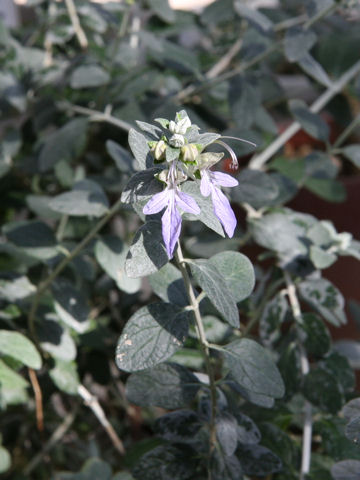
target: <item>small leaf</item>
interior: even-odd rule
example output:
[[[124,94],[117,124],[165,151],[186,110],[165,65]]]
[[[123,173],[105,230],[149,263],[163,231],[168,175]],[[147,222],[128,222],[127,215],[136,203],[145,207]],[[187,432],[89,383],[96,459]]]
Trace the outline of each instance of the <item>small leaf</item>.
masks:
[[[353,419],[360,417],[360,398],[356,398],[351,400],[342,408],[342,413],[344,417],[347,421],[351,421]]]
[[[50,203],[50,208],[55,211],[64,214],[75,216],[90,216],[99,217],[104,215],[108,211],[109,205],[107,198],[101,186],[97,183],[91,180],[86,179],[75,183],[72,191],[63,193],[53,198]]]
[[[329,350],[331,346],[331,338],[330,334],[328,330],[321,319],[315,314],[311,313],[306,313],[302,315],[302,322],[299,326],[304,332],[306,336],[304,340],[304,344],[309,354],[314,355],[317,357],[320,357],[326,354]]]
[[[328,75],[319,62],[312,57],[308,52],[300,59],[298,61],[299,66],[310,76],[323,85],[329,88],[332,84],[331,80]]]
[[[4,299],[11,303],[16,301],[21,300],[35,293],[37,288],[31,283],[27,277],[23,276],[19,276],[9,280],[0,279],[0,299],[3,300]]]
[[[224,251],[213,256],[209,260],[210,263],[215,266],[218,271],[225,279],[228,288],[236,302],[238,303],[250,296],[255,284],[255,275],[253,266],[249,259],[244,255],[238,252]]]
[[[110,277],[115,280],[118,287],[122,290],[130,294],[138,291],[142,282],[138,279],[129,278],[125,273],[125,262],[127,253],[127,249],[121,239],[115,236],[104,236],[96,242],[95,249],[95,255],[97,260],[101,266]]]
[[[131,129],[129,133],[128,141],[132,152],[141,170],[145,170],[153,165],[153,160],[150,154],[150,149],[147,141],[144,135],[138,132],[134,129]]]
[[[0,351],[3,355],[7,355],[18,360],[23,364],[34,369],[39,369],[42,364],[41,356],[31,341],[22,334],[18,332],[4,330],[0,330]]]
[[[52,168],[54,165],[62,160],[69,162],[77,158],[82,152],[85,146],[87,135],[88,119],[84,118],[77,118],[70,121],[62,127],[48,136],[45,140],[39,156],[39,167],[41,171],[46,171]]]
[[[127,150],[113,140],[107,140],[105,146],[106,144],[106,149],[108,153],[112,158],[115,162],[116,166],[121,173],[126,173],[128,174],[133,172],[133,160],[131,156]]]
[[[325,122],[319,115],[312,113],[304,102],[300,100],[291,100],[289,103],[290,111],[308,134],[317,139],[321,140],[325,142],[328,141],[329,135],[329,127]]]
[[[172,23],[175,21],[176,15],[175,17],[175,12],[169,5],[169,4],[168,0],[148,0],[148,2],[154,13],[160,18],[164,21],[168,23]]]
[[[36,330],[38,338],[41,344],[41,348],[45,351],[51,354],[52,357],[61,359],[59,360],[70,361],[75,360],[76,356],[76,345],[68,330],[58,322],[48,319],[42,319],[36,326]]]
[[[303,58],[306,53],[313,47],[316,42],[317,37],[315,33],[310,30],[306,30],[299,26],[295,26],[288,29],[285,36],[284,40],[285,54],[287,58],[290,62],[295,62]]]
[[[190,262],[190,269],[197,283],[207,295],[211,302],[229,324],[235,328],[238,328],[240,324],[238,310],[236,302],[228,288],[225,279],[213,264],[206,260],[196,260]]]
[[[9,453],[4,447],[0,446],[0,473],[4,473],[5,472],[10,468],[11,464],[11,457]]]
[[[358,480],[360,472],[360,460],[344,460],[334,464],[331,469],[331,474],[334,480]]]
[[[171,263],[167,263],[158,271],[150,276],[149,279],[150,284],[155,293],[164,301],[183,307],[189,303],[182,276],[179,270]]]
[[[319,178],[308,178],[305,182],[306,188],[318,196],[330,202],[340,203],[346,200],[346,190],[344,185],[338,181],[333,179]]]
[[[251,418],[239,412],[235,412],[234,414],[238,424],[237,427],[237,432],[238,442],[244,444],[256,444],[260,442],[261,436],[260,432],[258,428]]]
[[[230,83],[229,96],[229,102],[234,120],[238,126],[244,129],[251,127],[255,119],[256,109],[260,102],[260,96],[256,86],[244,77],[240,76],[235,76]]]
[[[320,368],[317,368],[310,371],[310,373],[306,375],[303,389],[305,397],[312,403],[322,409],[335,415],[341,408],[343,403],[343,394],[334,376],[328,372]]]
[[[198,416],[193,410],[177,410],[177,411],[171,412],[158,418],[155,423],[154,428],[155,433],[170,442],[183,443],[194,443],[195,437],[201,426]]]
[[[118,342],[116,353],[116,362],[119,369],[130,372],[146,369],[165,361],[175,353],[178,349],[182,347],[188,334],[188,329],[190,316],[189,312],[185,312],[175,305],[163,303],[155,303],[142,308],[135,313],[128,321]]]
[[[265,345],[270,345],[275,343],[281,336],[281,326],[285,319],[288,308],[288,303],[283,294],[278,294],[266,304],[260,319],[259,330],[260,336]]]
[[[346,426],[345,430],[345,434],[348,439],[354,443],[359,444],[360,442],[360,415],[359,417],[353,418]]]
[[[337,256],[313,244],[310,248],[310,258],[314,265],[317,269],[325,269],[332,265],[337,259]]]
[[[215,420],[216,432],[217,438],[225,454],[225,455],[229,456],[233,455],[236,449],[238,441],[238,427],[237,423],[236,418],[227,412],[222,412],[218,414]]]
[[[110,80],[110,75],[103,68],[98,65],[81,65],[75,69],[72,73],[70,77],[70,82],[71,88],[75,89],[92,88],[99,87],[107,84]]]
[[[284,395],[284,385],[279,372],[268,351],[256,342],[249,339],[239,339],[221,348],[225,357],[225,361],[235,381],[241,386],[248,390],[257,394],[280,398]]]
[[[166,264],[169,260],[163,241],[162,237],[161,222],[149,221],[138,230],[134,238],[133,242],[128,251],[125,263],[125,273],[131,278],[135,278],[145,276],[154,273]]]
[[[327,280],[322,278],[317,279],[309,279],[299,284],[299,290],[302,297],[306,302],[328,321],[335,326],[339,326],[346,323],[346,319],[344,311],[344,298],[336,287]]]
[[[201,385],[193,373],[185,367],[174,363],[163,363],[151,369],[134,373],[129,376],[126,385],[126,395],[129,401],[137,405],[144,406],[155,406],[171,410],[183,407],[191,402],[195,397]]]
[[[89,314],[90,312],[87,300],[83,292],[77,289],[68,281],[64,279],[58,279],[53,285],[52,289],[53,291],[55,303],[54,302],[55,309],[62,321],[79,333],[85,332],[89,326]]]
[[[110,480],[112,477],[112,470],[108,463],[97,458],[89,458],[84,464],[80,472],[78,473],[71,473],[67,472],[59,473],[55,475],[54,480],[95,480],[99,479],[104,480]]]
[[[237,456],[246,475],[257,476],[267,476],[282,469],[282,463],[279,457],[278,457],[267,448],[260,445],[243,445],[237,449]]]
[[[342,150],[344,154],[356,167],[360,168],[360,144],[353,144],[355,145],[351,145],[347,146]]]
[[[77,394],[78,389],[80,382],[77,371],[77,367],[75,362],[69,362],[58,359],[55,359],[55,366],[49,372],[50,377],[56,386],[62,391],[68,394],[73,395]]]
[[[255,26],[260,28],[262,31],[266,32],[272,30],[273,24],[270,19],[255,8],[250,8],[243,4],[242,0],[236,0],[234,4],[235,10],[241,18],[244,18],[250,22]]]

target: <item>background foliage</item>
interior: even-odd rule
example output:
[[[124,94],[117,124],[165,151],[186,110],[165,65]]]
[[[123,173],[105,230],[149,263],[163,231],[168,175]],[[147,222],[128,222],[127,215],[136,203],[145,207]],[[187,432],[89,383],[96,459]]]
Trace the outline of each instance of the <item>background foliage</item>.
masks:
[[[292,210],[287,204],[304,188],[330,202],[343,202],[347,193],[339,176],[357,176],[360,163],[359,116],[360,77],[359,44],[359,9],[357,2],[324,0],[280,1],[278,8],[254,10],[240,0],[219,0],[199,14],[172,11],[164,1],[93,4],[87,1],[65,2],[31,0],[33,18],[19,30],[10,32],[0,23],[0,107],[1,111],[0,194],[2,230],[0,248],[0,396],[1,420],[0,470],[5,478],[68,479],[214,479],[267,478],[291,480],[297,478],[345,480],[358,478],[360,470],[359,430],[360,404],[356,398],[354,373],[348,362],[360,364],[356,341],[333,345],[328,325],[338,327],[346,323],[343,294],[326,277],[326,269],[343,256],[360,257],[359,242],[324,220]],[[234,239],[220,238],[221,227],[205,216],[202,222],[184,221],[183,244],[197,291],[205,292],[200,306],[208,342],[215,344],[209,358],[217,382],[216,449],[208,453],[211,402],[205,370],[190,312],[182,310],[188,303],[180,269],[169,263],[162,246],[158,221],[143,222],[142,208],[150,192],[134,190],[141,175],[149,175],[148,127],[134,121],[148,122],[157,117],[172,118],[182,107],[203,130],[245,138],[258,144],[254,156],[251,145],[229,142],[240,159],[239,184],[230,195],[240,219]],[[114,352],[121,356],[132,327],[141,345],[148,325],[160,330],[157,342],[144,351],[121,371],[115,367]],[[304,423],[313,426],[311,469],[306,476],[300,464],[305,451]],[[353,301],[351,310],[358,319],[360,306]],[[241,328],[237,329],[237,308],[240,313]]]

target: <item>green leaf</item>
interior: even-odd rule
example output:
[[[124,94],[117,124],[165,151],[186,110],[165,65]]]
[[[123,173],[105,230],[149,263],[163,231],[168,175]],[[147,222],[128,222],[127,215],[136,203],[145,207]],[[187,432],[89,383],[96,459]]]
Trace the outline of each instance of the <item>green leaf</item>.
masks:
[[[198,415],[192,410],[184,410],[186,409],[174,411],[162,416],[156,420],[154,427],[155,433],[170,442],[177,443],[192,443],[201,426]]]
[[[228,288],[236,302],[240,302],[250,296],[255,284],[255,275],[253,266],[249,259],[244,255],[238,252],[224,251],[213,256],[209,260],[210,263],[215,266],[218,271],[224,278]]]
[[[160,18],[164,21],[168,23],[172,23],[175,21],[176,15],[175,17],[175,12],[169,5],[169,4],[168,0],[148,0],[148,2],[154,13]]]
[[[68,330],[62,325],[60,323],[50,319],[42,319],[36,326],[36,330],[39,342],[41,343],[41,348],[52,356],[61,360],[68,361],[76,360],[76,345]]]
[[[163,184],[154,176],[163,170],[161,167],[154,167],[137,173],[132,176],[122,192],[121,201],[127,204],[139,203],[143,206],[153,195],[162,191],[163,189]]]
[[[236,177],[240,184],[235,188],[231,189],[231,197],[232,201],[240,203],[248,203],[255,208],[259,208],[267,204],[276,198],[279,192],[278,186],[270,176],[260,171],[247,169],[243,169],[240,174]]]
[[[352,145],[349,145],[342,149],[342,150],[344,154],[356,167],[360,168],[360,144],[356,144]]]
[[[348,439],[356,444],[360,444],[360,415],[359,417],[353,418],[346,426],[345,430],[345,434]]]
[[[319,278],[317,279],[309,279],[299,284],[299,291],[303,299],[313,308],[328,321],[335,326],[339,326],[346,323],[346,319],[344,311],[344,298],[336,287],[326,279]]]
[[[36,292],[36,287],[29,281],[27,277],[23,276],[19,276],[9,280],[0,279],[0,300],[4,299],[10,302],[15,302],[19,300],[22,300]]]
[[[168,263],[155,273],[149,276],[149,281],[151,286],[155,293],[164,301],[183,307],[189,304],[189,302],[181,273],[173,264]]]
[[[256,342],[249,339],[240,339],[220,348],[223,352],[226,364],[229,369],[235,381],[241,386],[253,393],[277,398],[281,398],[284,394],[284,385],[279,372],[268,351]]]
[[[110,277],[115,280],[116,283],[119,288],[129,294],[137,292],[140,288],[141,282],[139,279],[129,278],[125,273],[125,262],[127,253],[127,249],[121,239],[115,236],[104,236],[96,242],[95,249],[95,255],[97,260],[101,266]]]
[[[267,448],[260,445],[241,445],[237,450],[236,454],[246,475],[255,476],[267,476],[282,469],[282,463],[279,457],[278,457]]]
[[[147,141],[144,135],[138,132],[134,129],[131,129],[129,133],[128,139],[129,145],[134,156],[141,170],[145,170],[153,165],[153,160],[150,153],[150,149]]]
[[[326,354],[329,350],[331,346],[331,338],[330,334],[328,330],[321,319],[316,314],[310,313],[306,313],[302,315],[302,323],[298,326],[304,331],[305,335],[304,344],[308,353],[317,357],[320,357]]]
[[[344,399],[341,389],[333,375],[321,368],[317,368],[312,370],[306,375],[303,388],[304,395],[309,401],[323,410],[335,414],[341,409]]]
[[[305,180],[305,185],[308,190],[322,198],[328,201],[336,203],[340,203],[346,200],[346,189],[344,185],[338,181],[333,179],[315,178],[309,178]]]
[[[325,269],[332,265],[337,259],[336,255],[321,248],[313,244],[310,248],[310,258],[314,265],[317,269]]]
[[[68,394],[72,395],[76,395],[80,384],[76,363],[72,362],[64,361],[59,359],[55,359],[55,366],[49,372],[50,377],[56,386],[62,391]]]
[[[42,365],[41,356],[32,342],[21,333],[5,330],[0,330],[0,353],[11,357],[18,360],[23,364],[34,369],[39,369]]]
[[[97,458],[89,458],[84,464],[80,472],[78,473],[63,472],[56,474],[54,480],[110,480],[112,477],[112,470],[108,463]]]
[[[234,7],[236,12],[241,18],[245,18],[247,20],[255,26],[259,27],[262,31],[266,32],[272,30],[273,24],[270,19],[255,8],[250,8],[243,4],[242,0],[235,0]]]
[[[8,72],[0,72],[0,97],[1,101],[5,101],[13,107],[20,112],[25,112],[27,105],[26,91],[22,85],[18,81],[16,77],[12,73]]]
[[[237,433],[238,441],[242,444],[256,444],[260,442],[261,436],[260,432],[258,428],[252,419],[240,412],[236,411],[234,414],[238,424],[237,427]]]
[[[242,472],[243,473],[240,462],[235,455],[227,456],[224,453],[219,447],[212,453],[211,464],[211,480],[243,480]]]
[[[135,236],[127,254],[125,264],[125,271],[128,277],[135,278],[145,276],[154,273],[166,264],[169,260],[163,241],[162,236],[161,223],[156,221],[149,221],[138,230]]]
[[[9,405],[23,403],[27,401],[27,396],[25,388],[29,385],[20,375],[10,368],[0,359],[0,409],[5,410],[6,406]]]
[[[226,456],[230,456],[233,455],[236,449],[238,441],[238,427],[237,422],[235,417],[228,412],[225,411],[218,414],[215,420],[216,432],[217,437],[218,441]]]
[[[91,180],[86,179],[75,183],[73,187],[72,191],[63,193],[53,198],[50,202],[50,208],[57,212],[73,216],[85,216],[100,217],[107,213],[109,206],[107,198],[101,186],[97,183]]]
[[[62,160],[70,162],[80,156],[85,147],[87,137],[88,119],[84,118],[77,118],[70,121],[62,127],[49,135],[45,140],[39,156],[39,167],[41,171],[46,171],[52,168],[54,165]]]
[[[358,480],[359,476],[360,468],[360,460],[344,460],[334,464],[331,469],[331,474],[334,480]]]
[[[89,315],[90,311],[87,299],[83,291],[76,289],[68,280],[62,279],[57,279],[57,281],[53,284],[52,289],[54,297],[54,304],[56,312],[64,323],[79,333],[85,332],[89,326]]]
[[[198,182],[186,182],[182,187],[183,192],[187,193],[193,197],[200,208],[202,212],[198,215],[195,215],[187,213],[183,213],[182,217],[187,220],[198,221],[203,222],[206,226],[214,231],[223,237],[225,236],[223,229],[219,220],[214,213],[214,209],[211,198],[210,196],[206,197],[202,196],[200,190]]]
[[[289,107],[291,112],[295,118],[301,125],[306,132],[311,136],[324,142],[328,141],[329,135],[329,127],[322,118],[318,115],[313,113],[302,100],[291,100],[289,103]]]
[[[0,473],[4,473],[5,472],[10,468],[11,464],[11,457],[9,453],[4,447],[0,446]]]
[[[284,295],[279,293],[271,300],[266,304],[260,319],[259,330],[260,336],[265,345],[270,345],[275,343],[281,337],[282,333],[280,328],[285,319],[288,309],[288,303]]]
[[[240,325],[238,309],[234,298],[226,283],[226,280],[223,276],[211,262],[207,260],[193,260],[189,265],[195,280],[207,295],[211,302],[229,324],[235,328],[239,328]]]
[[[54,233],[47,224],[38,220],[32,220],[28,221],[22,221],[5,224],[3,228],[3,232],[9,241],[26,252],[27,255],[45,260],[55,256],[59,253],[56,248],[57,242]]]
[[[233,119],[240,128],[247,129],[252,125],[255,119],[257,107],[260,103],[261,98],[255,85],[248,80],[241,76],[235,76],[230,83],[229,98],[229,103],[231,107]]]
[[[191,456],[187,456],[187,460],[184,462],[184,452],[178,448],[170,445],[161,445],[143,455],[136,465],[132,472],[135,480],[170,480],[186,480],[193,476],[195,470],[195,466],[191,460]]]
[[[316,42],[317,37],[315,33],[310,30],[306,30],[299,26],[290,27],[286,32],[284,40],[285,55],[290,62],[295,62],[303,58],[306,53],[313,47]]]
[[[75,89],[92,88],[99,87],[107,84],[110,80],[110,75],[103,68],[98,65],[81,65],[75,69],[72,73],[70,77],[70,84],[71,88]]]
[[[175,353],[178,349],[182,347],[187,337],[190,317],[190,313],[184,311],[175,305],[163,303],[155,303],[139,309],[128,321],[119,339],[116,351],[116,362],[119,369],[130,372],[146,369],[165,361]]]
[[[302,58],[298,60],[298,64],[302,69],[306,73],[321,84],[329,88],[332,84],[331,80],[326,72],[318,61],[312,56],[307,52]]]
[[[112,158],[115,162],[116,166],[121,173],[126,173],[128,174],[133,172],[133,160],[129,152],[116,142],[112,140],[107,140],[105,145],[108,153]]]
[[[171,410],[183,407],[193,401],[201,385],[193,373],[185,367],[174,363],[163,363],[151,369],[131,374],[128,379],[126,385],[126,396],[131,403],[142,406],[155,406]]]
[[[360,417],[360,398],[355,398],[351,400],[343,407],[342,412],[342,414],[347,421],[350,421],[356,418]]]
[[[347,358],[342,355],[338,352],[332,350],[319,364],[319,366],[328,372],[336,379],[338,383],[341,387],[344,392],[352,392],[354,388],[355,384],[355,375],[353,370],[350,366]]]

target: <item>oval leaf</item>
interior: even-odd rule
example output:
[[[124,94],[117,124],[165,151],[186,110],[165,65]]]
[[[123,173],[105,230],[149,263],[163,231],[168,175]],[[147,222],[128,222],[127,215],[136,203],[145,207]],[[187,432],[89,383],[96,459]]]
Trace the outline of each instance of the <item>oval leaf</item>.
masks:
[[[23,364],[34,369],[39,369],[42,364],[41,356],[31,341],[22,334],[18,332],[4,330],[0,330],[0,350],[1,354],[6,355],[18,360]]]

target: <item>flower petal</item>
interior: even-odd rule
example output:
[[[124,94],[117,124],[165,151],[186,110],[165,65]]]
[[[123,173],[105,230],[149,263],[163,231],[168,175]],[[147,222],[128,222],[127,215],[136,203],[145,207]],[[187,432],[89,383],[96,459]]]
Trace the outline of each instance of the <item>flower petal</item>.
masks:
[[[238,181],[233,177],[230,175],[220,172],[211,172],[210,174],[212,179],[215,180],[215,183],[221,186],[228,187],[234,187],[238,185]]]
[[[200,209],[195,200],[189,195],[183,192],[178,191],[177,194],[176,199],[175,201],[177,206],[181,208],[183,211],[197,215],[200,214]]]
[[[210,195],[212,187],[211,181],[209,175],[209,173],[205,170],[204,170],[201,172],[202,176],[200,186],[200,190],[202,195],[206,197]]]
[[[215,187],[212,191],[212,200],[215,214],[223,226],[226,233],[230,238],[233,236],[237,221],[234,213],[227,198],[220,189]]]
[[[143,208],[143,213],[146,215],[154,214],[159,212],[170,203],[172,193],[166,188],[163,191],[156,194],[149,200]]]
[[[174,203],[167,208],[162,216],[162,234],[165,245],[168,255],[171,260],[175,247],[180,235],[181,227],[181,216],[176,207]]]

